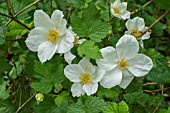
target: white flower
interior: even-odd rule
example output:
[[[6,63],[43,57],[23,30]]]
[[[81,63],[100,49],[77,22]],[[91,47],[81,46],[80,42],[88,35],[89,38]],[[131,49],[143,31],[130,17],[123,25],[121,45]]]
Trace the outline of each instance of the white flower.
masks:
[[[104,76],[100,82],[101,85],[106,88],[110,88],[115,86],[118,85],[123,88],[126,88],[130,83],[134,77],[134,76],[139,77],[146,75],[151,69],[153,65],[152,61],[150,58],[143,54],[138,53],[139,49],[139,45],[137,40],[136,40],[134,36],[128,35],[124,35],[124,36],[120,38],[116,45],[116,49],[110,46],[105,48],[101,49],[101,51],[103,58],[96,61],[96,62],[99,67],[100,68],[106,71],[105,75]]]
[[[144,19],[139,17],[134,17],[136,18],[130,19],[126,22],[126,26],[128,30],[128,31],[125,32],[125,34],[134,35],[132,36],[137,37],[135,38],[139,41],[147,39],[151,38],[150,37],[151,32],[146,32],[146,33],[142,35],[142,34],[148,27],[145,26],[145,24]]]
[[[67,78],[72,82],[74,82],[71,88],[71,90],[73,97],[77,96],[78,97],[85,94],[86,93],[87,95],[91,95],[95,93],[97,91],[98,87],[98,83],[102,78],[105,72],[104,71],[97,68],[97,66],[95,66],[91,63],[89,61],[87,58],[83,58],[78,64],[71,64],[66,66],[64,70],[64,73]]]
[[[80,38],[76,35],[78,34],[76,34],[72,31],[72,27],[70,26],[68,29],[72,34],[74,37],[74,45],[77,45],[83,43],[85,41],[87,40],[85,39],[78,39]],[[74,55],[69,51],[70,52],[65,53],[64,56],[65,61],[69,64],[73,63],[71,62],[77,57]]]
[[[36,10],[34,14],[34,22],[35,28],[31,30],[26,41],[25,41],[28,48],[32,51],[38,51],[38,56],[41,62],[46,62],[44,61],[50,60],[55,53],[65,53],[69,51],[73,47],[74,37],[72,34],[66,27],[67,21],[62,17],[64,16],[62,12],[58,10],[55,10],[52,15],[51,18],[44,12],[41,10]]]
[[[111,4],[111,9],[110,9],[113,16],[114,16],[121,19],[125,20],[130,18],[130,12],[126,10],[127,8],[127,2],[122,2],[121,4],[120,0],[116,0],[115,2]]]

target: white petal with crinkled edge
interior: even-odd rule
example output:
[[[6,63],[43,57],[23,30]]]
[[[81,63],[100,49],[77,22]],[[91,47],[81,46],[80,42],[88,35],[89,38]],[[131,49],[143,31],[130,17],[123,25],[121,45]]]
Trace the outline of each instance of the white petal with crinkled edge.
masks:
[[[141,39],[144,40],[151,38],[150,37],[151,32],[147,32],[143,35],[142,35]]]
[[[129,11],[125,11],[122,13],[121,14],[122,19],[124,19],[125,20],[130,18],[130,12]]]
[[[85,94],[85,91],[83,89],[83,84],[79,83],[73,83],[72,87],[71,88],[72,96],[75,97],[80,97],[80,96]]]
[[[82,75],[83,69],[81,68],[82,67],[76,64],[69,64],[71,65],[67,65],[64,69],[64,73],[67,78],[72,82],[80,82],[80,76]]]
[[[122,71],[117,68],[114,68],[113,70],[106,72],[104,76],[101,80],[100,82],[101,86],[105,87],[106,88],[110,88],[120,84],[120,83],[122,79]]]
[[[87,73],[91,75],[95,73],[96,69],[93,64],[89,61],[90,60],[85,57],[83,57],[82,60],[80,60],[79,64],[82,68],[84,73]]]
[[[95,67],[97,71],[96,70],[95,74],[92,75],[92,83],[98,83],[103,77],[105,73],[105,71],[101,69],[100,70],[97,66]]]
[[[64,56],[65,61],[69,64],[71,64],[73,60],[73,58],[74,60],[76,56],[74,55],[69,51],[70,52],[65,53]]]
[[[115,48],[111,47],[113,46],[108,46],[106,47],[101,49],[100,51],[104,59],[113,59],[113,57],[117,56],[116,53]]]
[[[143,54],[138,54],[136,55],[135,55],[129,59],[128,60],[129,65],[128,70],[135,76],[140,77],[145,75],[149,73],[149,72],[153,66],[152,60],[147,56]]]
[[[55,10],[52,14],[51,19],[60,36],[63,36],[66,32],[66,27],[67,21],[63,18],[64,16],[62,12],[63,11]]]
[[[139,46],[138,42],[134,36],[130,35],[125,35],[123,36],[122,36],[119,40],[116,45],[116,49],[118,57],[121,58],[127,58],[127,59],[137,54],[139,50]]]
[[[48,41],[47,36],[47,31],[44,29],[40,27],[35,27],[37,28],[32,29],[29,34],[27,40],[26,38],[26,42],[25,40],[27,46],[30,50],[36,52],[34,51],[38,51],[38,46],[42,43]]]
[[[46,41],[48,42],[45,42],[41,44],[40,45],[38,48],[38,56],[40,60],[42,63],[48,60],[50,60],[55,53],[57,49],[57,44],[53,43]]]
[[[73,47],[74,37],[70,32],[68,29],[66,32],[66,35],[62,37],[60,37],[57,43],[58,43],[58,47],[56,52],[59,53],[65,53],[69,51],[71,51],[69,50]]]
[[[54,27],[53,22],[52,21],[48,15],[42,10],[36,10],[34,14],[34,23],[35,27],[41,27],[45,29],[55,28]]]
[[[88,83],[90,84],[83,85],[83,88],[87,95],[89,96],[95,93],[96,91],[97,93],[98,85],[97,83]]]
[[[122,80],[120,84],[118,85],[122,88],[125,89],[130,83],[133,79],[135,77],[127,70],[126,70],[122,72]]]
[[[99,68],[100,68],[106,71],[109,71],[113,69],[117,66],[117,63],[113,63],[112,61],[105,59],[97,59],[96,62]]]
[[[79,39],[77,43],[77,44],[81,44],[85,41],[87,40],[85,39]]]

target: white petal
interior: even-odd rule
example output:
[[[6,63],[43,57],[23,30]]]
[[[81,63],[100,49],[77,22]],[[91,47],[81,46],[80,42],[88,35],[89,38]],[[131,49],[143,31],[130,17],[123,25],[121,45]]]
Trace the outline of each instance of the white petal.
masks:
[[[88,59],[84,57],[83,56],[82,60],[80,60],[79,64],[82,68],[84,73],[89,73],[87,74],[93,75],[95,73],[96,69],[93,65],[89,60],[90,59]]]
[[[108,46],[106,47],[101,49],[100,52],[101,52],[104,59],[113,59],[116,55],[117,57],[116,53],[115,48],[112,47],[112,46]]]
[[[121,58],[127,58],[127,59],[137,54],[139,50],[139,46],[138,42],[134,36],[130,35],[125,35],[123,36],[122,36],[119,40],[116,45],[116,49],[118,57]]]
[[[131,30],[136,29],[140,31],[142,31],[145,27],[144,19],[142,18],[136,17],[132,19],[130,19],[126,22],[126,26],[129,32],[131,32]]]
[[[95,70],[97,70],[93,76],[92,74],[92,83],[98,83],[103,77],[105,73],[105,71],[96,67],[97,69]]]
[[[47,31],[44,29],[39,27],[35,27],[37,28],[32,29],[29,34],[28,37],[25,42],[26,42],[27,47],[32,51],[38,51],[38,46],[42,43],[47,41]]]
[[[70,32],[68,29],[66,32],[66,35],[62,37],[59,38],[58,42],[58,46],[57,53],[65,53],[69,51],[71,51],[69,50],[73,47],[74,37]]]
[[[49,41],[45,42],[41,44],[40,45],[38,48],[38,56],[40,60],[42,63],[46,61],[46,60],[50,60],[55,53],[57,49],[57,45],[55,43],[47,42]]]
[[[85,91],[83,89],[83,85],[80,83],[73,83],[72,87],[71,88],[72,96],[75,97],[80,97],[80,96],[85,94]]]
[[[122,18],[125,20],[130,18],[130,12],[128,11],[123,11],[125,12],[121,13]]]
[[[121,14],[123,12],[126,11],[127,7],[127,4],[123,3],[119,3],[121,4],[116,4],[118,5],[114,7],[117,7],[119,10]]]
[[[113,69],[117,66],[117,63],[113,63],[109,61],[111,60],[103,59],[97,59],[96,62],[99,68],[100,68],[106,71],[109,71]],[[113,59],[114,59],[114,58],[113,57]]]
[[[117,68],[114,69],[105,73],[104,77],[101,79],[100,83],[103,87],[108,88],[114,87],[115,86],[119,84],[120,84],[120,83],[122,79],[122,71],[121,71]]]
[[[135,77],[127,70],[126,70],[122,72],[122,80],[120,84],[118,85],[122,88],[125,89],[130,83],[133,79]]]
[[[72,52],[68,52],[64,54],[64,58],[67,63],[70,64],[71,64],[73,60],[76,56],[71,53]]]
[[[141,39],[144,40],[151,38],[150,37],[151,32],[147,32],[143,35],[142,35]]]
[[[72,82],[80,82],[80,76],[81,76],[83,71],[81,67],[82,66],[80,66],[77,64],[69,64],[71,65],[67,65],[64,69],[64,73],[67,78]]]
[[[134,55],[130,60],[129,58],[129,64],[130,66],[128,68],[129,71],[134,75],[138,77],[146,75],[151,69],[153,66],[152,60],[147,56],[143,54],[136,54],[138,55]]]
[[[96,92],[97,92],[98,87],[98,83],[90,83],[86,85],[83,85],[83,88],[87,94],[89,96],[95,93]]]
[[[85,41],[87,40],[85,39],[79,39],[78,42],[78,44],[81,44]]]
[[[42,10],[36,10],[34,14],[34,23],[35,27],[42,27],[48,29],[52,28],[54,26],[51,20],[47,14]]]
[[[63,20],[64,15],[63,15],[62,11],[56,10],[52,13],[51,19],[53,23],[60,35],[61,36],[63,36],[66,32],[66,26],[67,22],[64,18]]]

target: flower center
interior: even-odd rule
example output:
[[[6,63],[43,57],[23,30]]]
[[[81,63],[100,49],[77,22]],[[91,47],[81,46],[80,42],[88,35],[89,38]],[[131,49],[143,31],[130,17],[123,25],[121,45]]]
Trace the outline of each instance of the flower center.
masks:
[[[116,7],[114,8],[113,9],[116,14],[120,14],[120,10]]]
[[[50,29],[48,32],[48,41],[52,42],[53,43],[57,42],[60,37],[58,31],[54,28],[55,29]]]
[[[74,38],[74,45],[77,45],[78,44],[78,40],[79,40],[76,35]]]
[[[91,75],[86,73],[83,73],[80,78],[82,84],[87,84],[91,82],[92,80]]]
[[[120,70],[125,70],[128,66],[128,62],[124,57],[122,60],[121,58],[118,62],[118,66]]]
[[[137,40],[140,40],[142,35],[142,32],[138,31],[137,29],[133,29],[132,31],[131,29],[131,35],[135,36]]]

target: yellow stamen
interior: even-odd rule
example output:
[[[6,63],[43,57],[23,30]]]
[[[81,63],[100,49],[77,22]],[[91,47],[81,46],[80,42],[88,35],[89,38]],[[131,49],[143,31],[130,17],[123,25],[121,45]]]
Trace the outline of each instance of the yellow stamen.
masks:
[[[116,14],[120,14],[120,10],[116,7],[114,8],[113,9]]]
[[[76,35],[74,38],[74,45],[77,45],[78,44],[78,40],[79,40]]]
[[[140,40],[142,35],[142,32],[138,31],[137,29],[133,29],[132,31],[131,29],[131,36],[132,34],[135,38],[136,37],[137,40]]]
[[[87,84],[91,82],[92,80],[91,75],[86,73],[83,73],[80,78],[82,84]]]
[[[124,57],[122,60],[121,58],[118,62],[118,66],[120,70],[125,70],[128,66],[128,62]]]
[[[58,31],[54,28],[55,29],[50,29],[48,32],[48,41],[53,42],[53,43],[57,42],[60,37]]]

